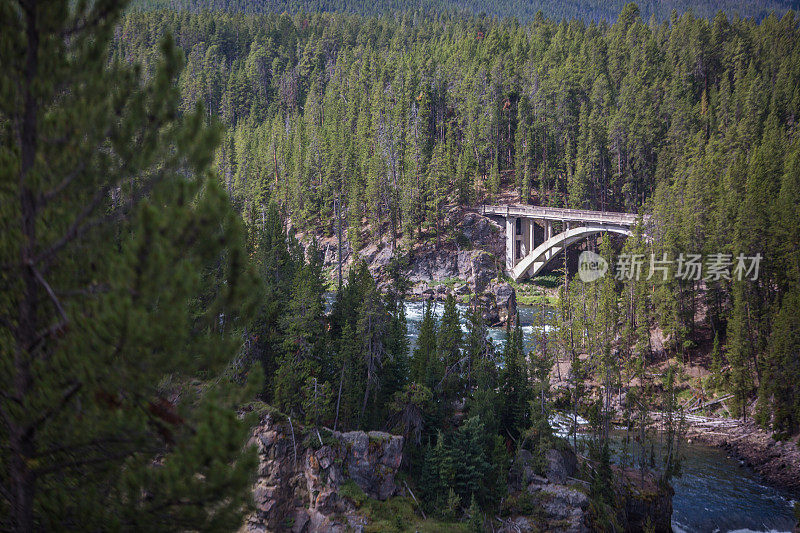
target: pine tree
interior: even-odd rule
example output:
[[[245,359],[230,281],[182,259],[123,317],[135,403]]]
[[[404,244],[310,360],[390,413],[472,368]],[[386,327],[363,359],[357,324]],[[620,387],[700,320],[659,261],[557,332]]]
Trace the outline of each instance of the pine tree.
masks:
[[[242,451],[249,433],[248,421],[238,419],[232,404],[242,399],[223,372],[241,345],[245,321],[259,292],[245,252],[244,231],[208,168],[219,139],[218,129],[204,126],[205,114],[200,108],[179,118],[180,97],[175,83],[182,57],[167,37],[161,42],[161,58],[146,77],[139,68],[109,57],[108,48],[125,3],[105,1],[82,3],[55,0],[0,7],[1,119],[0,214],[3,236],[0,246],[0,391],[0,496],[0,528],[13,531],[60,530],[236,529],[247,509],[255,454]],[[195,380],[209,380],[200,388]]]
[[[431,390],[435,389],[441,377],[442,372],[437,349],[437,326],[431,303],[427,301],[424,305],[424,311],[416,346],[411,360],[411,380],[425,386]]]
[[[425,452],[421,468],[419,487],[420,487],[420,498],[424,509],[429,512],[439,509],[440,505],[443,501],[443,493],[445,486],[441,479],[440,470],[440,458],[443,453],[443,444],[441,435],[440,433],[436,446],[428,444],[425,448]]]
[[[522,330],[517,316],[516,324],[507,341],[503,356],[504,365],[501,389],[502,401],[501,426],[504,434],[516,440],[522,431],[528,427],[530,420],[530,409],[531,391],[528,374],[528,370],[524,355]]]
[[[468,512],[469,516],[469,527],[472,532],[477,533],[482,533],[484,530],[484,518],[474,494],[473,494]]]
[[[283,332],[281,318],[287,313],[287,303],[290,297],[291,283],[298,265],[290,251],[290,244],[284,232],[283,225],[275,202],[270,201],[262,213],[253,223],[250,229],[253,241],[251,255],[264,289],[264,295],[252,325],[252,334],[255,338],[254,351],[263,368],[266,379],[262,395],[266,401],[271,401],[273,392],[272,379],[281,357]]]
[[[462,381],[461,339],[462,335],[460,320],[460,315],[457,308],[454,296],[450,293],[445,300],[444,310],[439,328],[437,346],[439,353],[439,358],[442,362],[445,373],[441,387],[444,396],[452,401],[463,390]]]
[[[461,501],[470,501],[474,495],[482,499],[483,482],[490,470],[491,466],[486,457],[486,440],[485,428],[478,417],[471,417],[456,432],[450,452],[453,457],[453,463],[459,466],[454,470],[452,481],[449,485],[459,497]]]
[[[297,416],[302,415],[304,399],[297,392],[302,390],[308,379],[320,375],[320,360],[323,355],[327,341],[325,333],[323,296],[324,292],[321,268],[321,262],[316,242],[309,249],[309,261],[296,270],[292,291],[284,321],[283,355],[274,377],[274,390],[275,404],[285,412]]]

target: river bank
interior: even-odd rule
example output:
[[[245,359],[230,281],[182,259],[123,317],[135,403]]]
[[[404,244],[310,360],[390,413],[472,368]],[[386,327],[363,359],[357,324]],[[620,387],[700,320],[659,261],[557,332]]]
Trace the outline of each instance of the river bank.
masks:
[[[768,483],[800,494],[800,450],[796,440],[776,441],[770,432],[764,430],[751,421],[743,421],[727,418],[717,418],[693,416],[687,420],[688,425],[686,438],[724,449],[732,456],[755,471]]]

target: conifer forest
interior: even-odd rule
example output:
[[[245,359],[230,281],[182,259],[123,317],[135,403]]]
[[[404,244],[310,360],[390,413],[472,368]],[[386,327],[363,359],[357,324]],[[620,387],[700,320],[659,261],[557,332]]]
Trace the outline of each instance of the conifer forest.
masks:
[[[800,526],[800,339],[800,6],[795,0],[552,0],[353,0],[0,0],[0,531],[484,532],[797,531]]]

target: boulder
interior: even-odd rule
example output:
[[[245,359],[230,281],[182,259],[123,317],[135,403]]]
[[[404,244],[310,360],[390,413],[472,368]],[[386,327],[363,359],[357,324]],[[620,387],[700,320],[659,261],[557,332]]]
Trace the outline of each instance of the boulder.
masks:
[[[484,291],[490,280],[497,276],[497,269],[494,256],[482,250],[458,251],[457,258],[458,277],[465,280],[471,285],[474,292],[479,293]]]
[[[577,459],[571,449],[562,450],[552,449],[546,451],[543,457],[535,457],[529,450],[522,450],[517,453],[509,471],[508,484],[511,497],[518,501],[523,500],[526,493],[532,498],[533,506],[540,512],[526,518],[526,523],[536,524],[534,531],[543,531],[581,533],[589,531],[588,527],[590,510],[589,499],[586,493],[573,486],[564,485],[568,477],[573,475],[577,466]],[[518,524],[518,517],[514,517],[506,523],[506,529],[500,531],[514,531]],[[547,477],[542,477],[536,473],[537,468],[541,468],[543,462]]]
[[[493,281],[487,287],[486,292],[494,296],[495,304],[499,322],[504,323],[516,316],[517,309],[516,296],[515,290],[509,283],[500,281]]]
[[[570,447],[563,450],[551,449],[546,451],[545,458],[545,474],[549,482],[562,484],[566,483],[567,478],[574,476],[577,469],[577,457]]]
[[[494,254],[500,254],[504,252],[504,241],[505,237],[501,226],[492,220],[477,213],[466,213],[461,219],[457,226],[458,231],[468,240],[473,247],[481,248]]]
[[[384,500],[392,496],[396,490],[394,478],[402,459],[402,448],[403,438],[382,432],[374,431],[367,433],[359,431],[354,431],[341,434],[341,439],[346,449],[344,456],[344,463],[349,477],[369,496],[377,499]]]
[[[588,531],[584,518],[589,507],[589,499],[586,494],[574,488],[556,484],[549,484],[542,487],[539,495],[542,506],[551,519],[551,523],[555,522],[561,525],[560,531],[575,533]]]

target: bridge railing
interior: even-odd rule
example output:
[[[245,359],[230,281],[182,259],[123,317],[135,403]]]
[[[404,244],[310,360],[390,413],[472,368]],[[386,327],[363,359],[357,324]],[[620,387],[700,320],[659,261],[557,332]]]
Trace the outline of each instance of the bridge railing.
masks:
[[[506,216],[526,217],[570,221],[602,222],[629,225],[635,225],[638,215],[630,213],[625,213],[548,207],[517,205],[483,205],[483,214]]]

